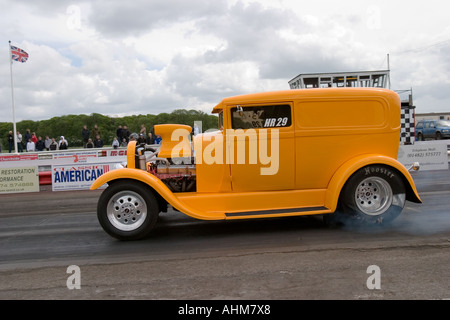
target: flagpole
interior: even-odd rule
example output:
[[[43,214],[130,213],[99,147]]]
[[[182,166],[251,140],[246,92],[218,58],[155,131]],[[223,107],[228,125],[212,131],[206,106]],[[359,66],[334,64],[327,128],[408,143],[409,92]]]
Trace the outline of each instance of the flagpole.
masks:
[[[13,64],[11,48],[11,41],[9,41],[9,55],[10,65],[11,85],[11,89],[12,105],[13,125],[14,143],[14,147],[15,153],[18,153],[17,147],[17,135],[16,126],[15,113],[14,98],[13,79],[12,64]]]

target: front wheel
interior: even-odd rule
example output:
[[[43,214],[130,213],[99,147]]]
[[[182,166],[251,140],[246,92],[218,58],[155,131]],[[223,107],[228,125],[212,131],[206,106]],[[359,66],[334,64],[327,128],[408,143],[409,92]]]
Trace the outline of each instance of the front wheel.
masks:
[[[359,170],[350,177],[342,190],[338,210],[335,214],[339,221],[345,224],[349,223],[368,224],[384,224],[393,221],[402,211],[406,201],[406,197],[404,184],[398,172],[389,167],[381,165],[370,165]]]
[[[137,240],[143,238],[148,235],[155,225],[157,220],[159,211],[158,204],[152,192],[143,184],[139,182],[121,181],[113,184],[103,191],[99,199],[97,209],[97,214],[99,222],[103,229],[110,235],[120,240]]]

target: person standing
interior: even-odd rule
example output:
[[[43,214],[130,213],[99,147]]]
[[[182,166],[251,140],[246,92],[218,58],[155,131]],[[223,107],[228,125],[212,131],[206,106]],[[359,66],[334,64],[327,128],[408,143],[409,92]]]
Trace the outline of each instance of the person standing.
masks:
[[[124,125],[123,128],[122,133],[122,137],[126,139],[127,143],[129,142],[130,136],[131,134],[126,125]]]
[[[52,142],[52,138],[51,140],[48,135],[47,137],[46,135],[45,140],[45,148],[48,152],[50,150],[50,146]]]
[[[200,129],[197,124],[198,123],[194,123],[193,131],[193,135],[195,136],[200,133],[201,133],[200,130]]]
[[[86,148],[94,148],[94,144],[91,138],[89,138],[87,144],[86,143]]]
[[[116,130],[116,135],[119,141],[122,141],[123,137],[123,130],[121,125],[120,124]]]
[[[68,149],[68,145],[67,140],[63,137],[65,136],[61,136],[58,145],[59,150],[63,150]]]
[[[41,136],[39,136],[37,141],[36,144],[36,151],[43,151],[45,148],[45,143]]]
[[[139,134],[142,134],[145,138],[146,134],[146,128],[144,124],[142,124],[141,127]]]
[[[11,132],[10,130],[7,136],[7,139],[9,147],[9,153],[11,153],[14,146],[14,138],[12,130]]]
[[[90,132],[88,128],[87,129],[87,125],[84,125],[81,133],[83,141],[83,147],[86,148],[86,145],[88,141],[90,136]]]
[[[30,130],[31,129],[26,129],[26,133],[24,135],[23,140],[25,145],[26,145],[29,139],[33,137],[32,136]]]
[[[22,139],[22,135],[18,130],[17,133],[17,144],[18,152],[23,152]]]
[[[33,139],[29,138],[26,146],[26,151],[29,152],[34,152],[35,150],[35,143],[31,140]]]
[[[117,149],[120,145],[118,140],[117,137],[115,137],[113,138],[112,147],[115,149]]]
[[[147,137],[146,140],[146,144],[150,145],[154,144],[154,140],[153,136],[151,132],[149,132]]]
[[[94,144],[95,148],[102,148],[104,145],[103,141],[100,137],[100,135],[97,135],[95,141],[94,139]]]
[[[53,138],[52,137],[51,142],[49,146],[49,150],[58,150],[58,144],[55,140],[55,138]]]
[[[94,137],[94,140],[97,136],[97,135],[101,136],[101,131],[99,129],[97,124],[95,124],[93,129],[92,130],[92,137]]]

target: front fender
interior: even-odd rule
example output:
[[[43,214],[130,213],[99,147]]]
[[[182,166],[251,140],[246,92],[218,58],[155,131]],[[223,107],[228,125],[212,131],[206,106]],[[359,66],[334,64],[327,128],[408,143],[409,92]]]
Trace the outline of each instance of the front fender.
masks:
[[[123,179],[134,180],[139,181],[147,185],[154,190],[171,205],[178,210],[196,219],[209,220],[216,220],[225,219],[225,215],[221,216],[212,216],[202,211],[193,208],[180,201],[168,187],[159,179],[153,175],[145,171],[138,169],[124,168],[110,171],[102,175],[95,180],[89,190],[94,190],[100,187],[106,183],[110,183],[116,180]]]
[[[400,162],[395,159],[380,155],[375,154],[371,155],[363,155],[352,159],[343,164],[334,174],[328,186],[326,196],[326,207],[330,208],[332,211],[336,211],[340,193],[346,182],[354,172],[368,165],[379,164],[390,166],[395,169],[400,173],[401,177],[405,184],[407,200],[418,203],[422,202],[419,196],[412,177],[408,170]]]

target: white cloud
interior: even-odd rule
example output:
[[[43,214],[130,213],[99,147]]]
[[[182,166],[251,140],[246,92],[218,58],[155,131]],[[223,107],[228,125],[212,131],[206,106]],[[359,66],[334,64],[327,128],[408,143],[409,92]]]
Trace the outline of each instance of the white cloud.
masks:
[[[419,1],[365,1],[349,0],[339,3],[329,0],[319,0],[306,3],[293,0],[197,0],[79,1],[71,3],[59,1],[0,0],[0,42],[6,45],[0,49],[0,56],[8,57],[7,40],[27,51],[31,58],[24,64],[15,63],[13,69],[17,121],[25,119],[40,120],[60,115],[96,112],[111,115],[169,112],[178,108],[200,109],[207,112],[224,97],[249,92],[288,89],[288,81],[299,73],[386,69],[387,63],[386,54],[390,54],[392,89],[412,89],[418,112],[449,111],[449,78],[450,28],[447,17],[450,4],[439,0]],[[7,59],[0,59],[0,94],[2,121],[12,121],[9,63]]]

